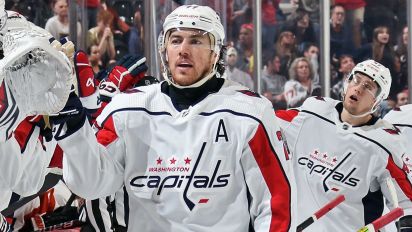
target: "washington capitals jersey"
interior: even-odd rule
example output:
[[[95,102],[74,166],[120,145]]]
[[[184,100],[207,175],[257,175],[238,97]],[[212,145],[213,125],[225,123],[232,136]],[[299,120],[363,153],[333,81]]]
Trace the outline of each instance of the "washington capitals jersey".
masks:
[[[87,199],[94,199],[107,196],[117,191],[124,185],[128,193],[127,198],[129,206],[128,231],[249,231],[250,225],[256,231],[295,231],[294,218],[295,186],[289,159],[278,123],[273,115],[273,108],[269,101],[231,81],[226,79],[222,87],[199,102],[182,111],[176,110],[169,96],[161,91],[161,84],[142,87],[115,96],[97,119],[97,140],[92,128],[86,124],[77,132],[59,141],[59,144],[65,152],[64,165],[64,179],[73,192]]]
[[[406,138],[407,141],[406,144],[408,152],[402,156],[402,158],[406,165],[408,166],[409,172],[409,176],[412,176],[412,174],[409,170],[412,170],[412,134],[412,104],[408,104],[410,105],[405,105],[390,111],[385,115],[384,119],[391,123],[398,129],[399,129]]]
[[[49,171],[47,168],[52,158],[57,141],[46,143],[45,144],[40,136],[40,128],[32,125],[26,121],[22,121],[14,131],[8,140],[0,143],[0,196],[0,209],[4,209],[8,205],[11,192],[14,192],[22,196],[28,196],[36,193],[42,186],[46,175]]]
[[[298,223],[302,222],[323,206],[340,194],[344,195],[346,200],[305,230],[319,232],[328,231],[356,231],[382,215],[384,196],[388,202],[389,207],[393,207],[394,201],[388,189],[388,181],[393,182],[399,198],[399,205],[404,208],[406,213],[410,213],[412,193],[411,184],[407,177],[403,163],[400,158],[405,151],[403,144],[403,138],[395,127],[383,120],[375,118],[367,125],[354,127],[340,120],[340,112],[343,106],[341,102],[321,97],[312,97],[307,99],[300,108],[286,111],[277,111],[276,115],[282,119],[281,127],[285,133],[286,139],[291,150],[294,170],[298,192]]]

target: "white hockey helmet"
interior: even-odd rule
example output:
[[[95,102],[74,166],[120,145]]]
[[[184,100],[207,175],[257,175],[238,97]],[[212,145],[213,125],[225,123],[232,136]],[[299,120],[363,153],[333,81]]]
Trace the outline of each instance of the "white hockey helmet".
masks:
[[[222,46],[225,36],[224,28],[221,22],[220,17],[214,10],[207,6],[191,5],[184,5],[177,8],[171,13],[166,17],[163,26],[163,31],[159,40],[159,48],[164,51],[168,32],[173,29],[182,28],[196,29],[204,31],[212,34],[214,38],[214,44],[213,51],[218,55]]]
[[[353,76],[357,73],[360,73],[365,75],[372,79],[378,85],[379,89],[378,93],[375,97],[376,101],[371,110],[371,113],[375,111],[380,103],[389,96],[391,86],[392,78],[389,69],[377,62],[373,60],[367,60],[357,64],[352,70],[349,78],[345,81],[344,90],[344,95],[346,95],[347,88],[348,86],[348,82],[352,80]]]

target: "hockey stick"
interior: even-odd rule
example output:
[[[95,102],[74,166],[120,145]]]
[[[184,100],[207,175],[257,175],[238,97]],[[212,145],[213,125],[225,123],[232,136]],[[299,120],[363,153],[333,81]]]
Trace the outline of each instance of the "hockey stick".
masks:
[[[365,226],[358,230],[358,232],[375,232],[377,231],[388,224],[394,221],[398,218],[404,215],[403,209],[398,207],[392,210],[388,213],[382,216],[371,223]]]
[[[45,178],[44,184],[43,185],[39,191],[35,194],[25,197],[13,203],[8,207],[2,211],[0,213],[6,217],[11,216],[15,211],[23,206],[43,193],[52,188],[57,184],[62,177],[62,175],[60,174],[52,173],[48,173]]]
[[[299,232],[303,231],[305,229],[327,213],[345,200],[345,199],[344,195],[338,195],[337,197],[328,203],[320,209],[317,211],[311,216],[304,221],[298,226],[296,231]]]

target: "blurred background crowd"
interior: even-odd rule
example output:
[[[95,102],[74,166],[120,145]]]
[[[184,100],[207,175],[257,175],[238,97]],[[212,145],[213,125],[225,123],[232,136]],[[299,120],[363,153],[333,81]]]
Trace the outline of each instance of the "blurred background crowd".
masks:
[[[88,52],[91,65],[96,73],[101,69],[109,67],[126,54],[157,54],[156,47],[147,46],[149,41],[145,41],[145,32],[152,33],[156,39],[165,16],[181,4],[198,4],[211,6],[222,15],[227,34],[226,43],[228,47],[226,54],[227,65],[226,78],[235,80],[254,90],[258,91],[256,78],[254,74],[254,34],[253,13],[254,1],[250,0],[191,0],[70,0],[6,0],[6,9],[17,11],[39,26],[46,28],[56,39],[71,35],[79,47]],[[383,103],[378,114],[382,116],[391,109],[408,103],[408,86],[407,49],[408,45],[407,0],[331,0],[330,21],[330,96],[340,100],[344,81],[356,63],[368,59],[374,59],[390,69],[393,80],[389,99]],[[321,95],[324,91],[320,75],[321,34],[320,19],[320,0],[261,0],[261,13],[262,33],[260,41],[262,45],[261,70],[260,92],[271,101],[276,109],[297,107],[309,96]],[[145,23],[145,4],[153,4],[156,10],[152,20]],[[70,17],[70,4],[74,4],[76,17]],[[69,30],[74,22],[77,33]],[[155,64],[148,64],[153,69],[161,69]]]

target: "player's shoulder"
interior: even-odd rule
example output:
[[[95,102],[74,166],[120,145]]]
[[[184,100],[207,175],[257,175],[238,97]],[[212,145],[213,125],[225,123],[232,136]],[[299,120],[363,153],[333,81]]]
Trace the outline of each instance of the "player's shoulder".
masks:
[[[412,125],[412,104],[408,104],[394,109],[390,111],[385,115],[384,119],[393,124],[402,125]]]
[[[116,112],[125,111],[135,108],[145,108],[148,103],[148,99],[152,99],[159,94],[160,90],[160,84],[153,84],[153,85],[137,87],[138,88],[132,88],[125,91],[114,96],[109,104],[105,108],[101,114],[112,114]]]
[[[254,111],[259,112],[266,107],[272,107],[272,105],[268,99],[263,96],[236,82],[229,80],[225,80],[225,81],[222,87],[216,95],[215,99],[221,102],[226,107],[232,108],[233,107],[242,109],[246,111]]]
[[[305,100],[300,108],[299,107],[300,111],[305,111],[312,112],[319,115],[326,115],[335,110],[335,107],[340,101],[332,99],[327,97],[316,96],[314,97],[310,97]]]
[[[403,148],[401,145],[405,142],[404,138],[401,131],[396,127],[387,121],[382,119],[377,119],[377,121],[372,125],[363,126],[356,132],[368,140],[378,145],[391,154],[399,154]]]

